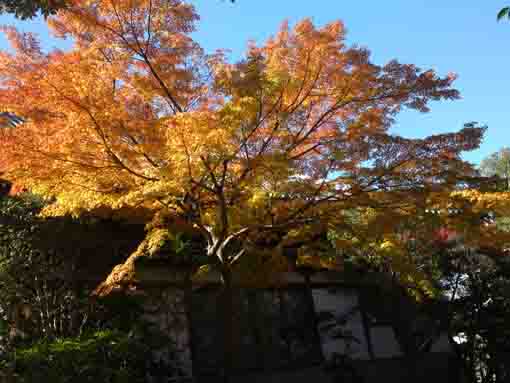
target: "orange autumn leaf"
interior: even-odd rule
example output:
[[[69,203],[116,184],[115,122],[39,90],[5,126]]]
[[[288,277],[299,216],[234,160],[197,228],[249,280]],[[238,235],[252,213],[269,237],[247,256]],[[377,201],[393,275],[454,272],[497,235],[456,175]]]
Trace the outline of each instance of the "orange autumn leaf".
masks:
[[[429,101],[457,99],[459,94],[452,86],[454,75],[440,76],[431,70],[423,71],[411,64],[402,64],[394,60],[382,66],[374,64],[367,49],[347,45],[345,27],[338,21],[319,28],[306,18],[292,27],[284,23],[277,34],[261,45],[251,44],[243,61],[229,63],[220,52],[208,56],[191,37],[198,16],[192,6],[179,0],[74,0],[67,9],[47,21],[57,37],[72,37],[73,47],[67,51],[44,51],[36,37],[4,27],[15,53],[0,52],[0,102],[6,110],[25,119],[21,125],[1,133],[2,170],[11,179],[45,196],[54,197],[56,202],[44,212],[49,215],[68,214],[108,215],[138,209],[148,221],[163,211],[178,217],[204,236],[209,257],[217,260],[224,272],[248,255],[246,244],[256,244],[260,237],[274,237],[271,246],[278,246],[293,229],[302,240],[340,221],[343,212],[353,208],[372,208],[382,212],[416,208],[433,189],[448,190],[469,167],[460,158],[460,151],[477,148],[484,130],[472,125],[458,132],[419,139],[407,139],[389,134],[388,130],[398,112],[406,108],[427,112]]]

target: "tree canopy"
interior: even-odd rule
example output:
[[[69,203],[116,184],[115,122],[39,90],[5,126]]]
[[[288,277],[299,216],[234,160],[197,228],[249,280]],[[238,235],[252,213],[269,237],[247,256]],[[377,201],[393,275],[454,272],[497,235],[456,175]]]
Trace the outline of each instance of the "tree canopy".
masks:
[[[208,56],[191,37],[198,16],[192,6],[180,1],[141,0],[137,1],[90,1],[71,3],[67,10],[48,20],[56,36],[74,38],[72,50],[44,53],[34,35],[3,27],[16,53],[2,52],[0,60],[2,90],[0,98],[7,111],[23,117],[24,123],[3,135],[4,166],[10,178],[45,196],[57,198],[45,214],[145,214],[145,218],[163,222],[168,220],[184,222],[206,238],[208,255],[223,271],[228,270],[255,246],[274,235],[273,248],[293,245],[332,225],[349,226],[342,212],[355,208],[371,208],[377,211],[414,213],[431,192],[447,191],[471,168],[460,159],[460,152],[477,148],[484,129],[471,125],[456,133],[444,134],[422,139],[408,139],[387,133],[397,113],[406,107],[426,112],[430,101],[457,99],[458,93],[452,86],[454,74],[441,77],[434,72],[393,60],[381,67],[371,62],[368,50],[346,45],[344,25],[339,21],[319,28],[306,19],[291,28],[285,23],[277,34],[262,45],[250,45],[244,59],[234,64],[226,62],[221,52]],[[393,226],[388,220],[384,225],[389,233]]]

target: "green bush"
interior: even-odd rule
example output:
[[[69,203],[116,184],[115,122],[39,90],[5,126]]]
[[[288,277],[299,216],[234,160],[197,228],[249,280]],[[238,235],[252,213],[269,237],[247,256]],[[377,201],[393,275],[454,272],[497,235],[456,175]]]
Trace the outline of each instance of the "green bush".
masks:
[[[14,370],[16,377],[16,382],[25,383],[47,382],[56,383],[78,383],[91,382],[98,383],[145,382],[148,375],[154,376],[159,375],[174,376],[177,372],[168,364],[155,366],[151,358],[152,350],[162,348],[163,344],[153,344],[156,338],[162,343],[167,341],[166,339],[145,334],[131,332],[127,333],[114,330],[106,331],[98,331],[89,335],[76,338],[59,339],[54,341],[40,341],[28,347],[16,349],[14,360]]]

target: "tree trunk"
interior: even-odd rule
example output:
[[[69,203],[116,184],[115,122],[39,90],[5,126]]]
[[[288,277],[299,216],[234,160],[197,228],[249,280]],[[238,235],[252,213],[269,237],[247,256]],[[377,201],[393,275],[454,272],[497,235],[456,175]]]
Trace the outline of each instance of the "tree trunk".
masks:
[[[196,352],[194,342],[193,324],[192,309],[192,301],[193,297],[192,284],[192,273],[191,268],[186,275],[185,296],[184,300],[186,309],[186,316],[187,326],[189,341],[188,345],[190,350],[190,356],[191,364],[195,360]],[[190,371],[193,374],[193,364]]]
[[[323,351],[321,338],[319,330],[319,322],[312,290],[310,278],[310,274],[308,272],[305,276],[306,295],[307,301],[308,299],[308,304],[311,310],[312,319],[313,333],[315,339],[315,343],[318,348],[316,351],[319,356],[321,364],[325,362],[325,357]]]
[[[234,352],[234,339],[233,334],[234,322],[233,297],[232,274],[231,269],[227,266],[222,268],[223,288],[222,298],[223,308],[223,335],[224,339],[223,371],[223,379],[224,383],[229,383],[233,372]]]

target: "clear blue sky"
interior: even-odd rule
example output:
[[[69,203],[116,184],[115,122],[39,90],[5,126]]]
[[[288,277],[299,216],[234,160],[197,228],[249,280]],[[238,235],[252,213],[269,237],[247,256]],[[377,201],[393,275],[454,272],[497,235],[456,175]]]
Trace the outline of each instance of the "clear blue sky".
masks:
[[[234,5],[227,0],[192,0],[201,17],[195,37],[209,52],[221,47],[230,49],[233,60],[241,57],[249,39],[261,42],[276,31],[283,20],[288,19],[292,24],[303,17],[311,17],[318,26],[337,19],[342,19],[348,30],[348,42],[370,48],[374,63],[381,64],[393,58],[425,68],[432,68],[444,75],[451,71],[459,75],[456,85],[463,98],[457,101],[434,103],[430,113],[405,112],[398,116],[393,132],[410,137],[422,137],[432,134],[460,129],[465,122],[476,121],[489,126],[483,145],[478,151],[466,155],[467,160],[478,163],[480,159],[504,146],[510,146],[510,128],[507,114],[510,109],[510,21],[497,23],[496,16],[499,9],[506,4],[504,0],[417,0],[353,1],[331,0],[237,0]],[[9,16],[0,16],[0,24],[15,24],[24,30],[38,31],[43,38],[46,46],[62,46],[60,42],[48,39],[43,20],[20,22]],[[0,39],[0,49],[6,49],[5,40]]]

